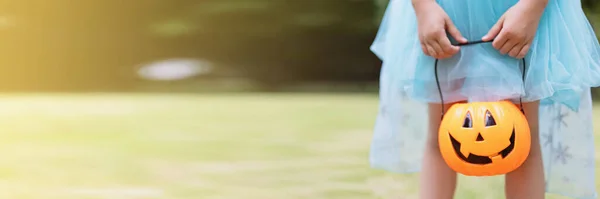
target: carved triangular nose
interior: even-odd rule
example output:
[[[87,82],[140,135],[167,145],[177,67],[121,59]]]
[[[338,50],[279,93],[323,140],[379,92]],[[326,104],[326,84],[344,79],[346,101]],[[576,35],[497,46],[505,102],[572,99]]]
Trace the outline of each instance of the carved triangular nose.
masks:
[[[484,139],[479,132],[478,135],[476,139],[476,141],[484,141]]]

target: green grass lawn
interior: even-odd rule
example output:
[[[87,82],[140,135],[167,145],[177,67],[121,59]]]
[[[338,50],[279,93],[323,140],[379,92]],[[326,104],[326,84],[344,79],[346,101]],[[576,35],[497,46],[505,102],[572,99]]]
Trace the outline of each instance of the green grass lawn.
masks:
[[[170,94],[159,95],[85,94],[81,95],[5,95],[0,97],[0,152],[0,199],[94,199],[98,198],[123,199],[128,198],[203,199],[372,199],[378,198],[395,199],[416,198],[416,175],[400,175],[369,169],[368,152],[377,105],[376,95],[340,94],[252,94],[192,95]],[[461,178],[457,199],[488,199],[503,198],[502,178]]]

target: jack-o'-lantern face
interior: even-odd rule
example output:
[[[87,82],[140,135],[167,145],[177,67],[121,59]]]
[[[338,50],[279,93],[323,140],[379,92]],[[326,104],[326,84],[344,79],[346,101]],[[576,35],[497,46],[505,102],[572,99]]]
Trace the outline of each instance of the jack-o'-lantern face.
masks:
[[[508,101],[502,101],[500,102],[484,102],[462,103],[455,104],[450,107],[441,123],[439,131],[439,145],[441,153],[444,159],[449,166],[456,171],[465,175],[480,176],[498,175],[507,173],[516,169],[524,162],[529,153],[531,141],[530,130],[526,118],[518,108],[512,103]]]

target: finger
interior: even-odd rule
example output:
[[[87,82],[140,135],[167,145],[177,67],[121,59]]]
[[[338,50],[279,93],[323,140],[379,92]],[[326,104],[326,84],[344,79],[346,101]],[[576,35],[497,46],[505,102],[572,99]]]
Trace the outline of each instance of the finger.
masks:
[[[506,43],[509,39],[509,38],[502,30],[495,39],[493,43],[492,44],[492,45],[495,49],[500,50]]]
[[[509,50],[508,55],[512,57],[519,58],[516,56],[518,56],[525,44],[518,44],[513,47],[513,48]]]
[[[501,31],[503,27],[504,19],[504,17],[501,17],[495,25],[489,30],[487,34],[483,37],[482,38],[483,41],[490,41],[498,36],[498,35]]]
[[[451,57],[459,51],[459,47],[457,46],[452,45],[450,41],[447,37],[442,37],[438,42],[440,45],[446,57],[443,58]]]
[[[456,40],[460,43],[466,43],[467,41],[467,39],[463,37],[459,30],[458,29],[448,17],[446,20],[446,29],[449,34]]]
[[[523,47],[517,56],[517,58],[522,59],[520,58],[524,58],[527,54],[530,48],[530,44],[527,44],[523,46]]]
[[[499,49],[500,53],[504,55],[509,53],[514,47],[518,45],[519,44],[515,41],[513,40],[509,40]]]
[[[434,58],[437,57],[437,53],[436,52],[432,46],[428,44],[427,46],[426,44],[427,51],[429,52],[429,56],[434,57]]]
[[[439,43],[435,42],[434,42],[430,43],[430,44],[436,52],[436,58],[438,58],[439,59],[447,56],[444,52],[442,48]]]
[[[431,56],[429,52],[426,44],[425,43],[421,43],[421,47],[424,54],[428,56]]]

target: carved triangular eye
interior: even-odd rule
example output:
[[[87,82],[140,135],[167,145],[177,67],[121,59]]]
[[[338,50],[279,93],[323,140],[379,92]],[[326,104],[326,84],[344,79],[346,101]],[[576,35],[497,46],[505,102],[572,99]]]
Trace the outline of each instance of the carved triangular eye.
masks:
[[[495,120],[491,113],[487,109],[485,116],[485,125],[486,127],[495,126],[496,124]]]
[[[472,128],[472,120],[470,112],[467,112],[466,116],[465,117],[464,123],[463,124],[463,128]]]

